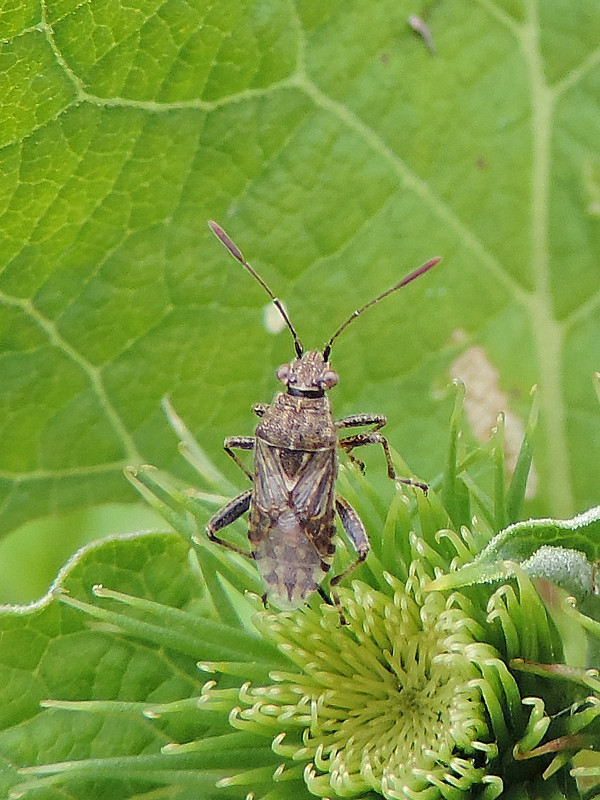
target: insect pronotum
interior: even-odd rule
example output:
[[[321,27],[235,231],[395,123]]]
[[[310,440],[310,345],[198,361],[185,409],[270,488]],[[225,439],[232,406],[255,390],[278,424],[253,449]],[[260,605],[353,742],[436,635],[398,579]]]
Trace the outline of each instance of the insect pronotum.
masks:
[[[433,258],[351,314],[332,336],[321,351],[305,351],[283,305],[220,226],[212,220],[208,225],[233,256],[265,290],[280,313],[293,338],[297,358],[278,368],[276,375],[286,388],[277,394],[271,404],[256,404],[252,409],[260,419],[253,437],[235,435],[224,440],[224,448],[252,482],[252,486],[225,505],[208,521],[207,534],[212,541],[254,559],[266,587],[264,598],[280,609],[296,609],[316,590],[330,603],[321,585],[330,568],[335,550],[335,512],[358,555],[354,563],[329,581],[330,593],[343,621],[336,585],[367,557],[370,548],[366,530],[359,516],[345,499],[335,492],[338,445],[362,467],[352,453],[355,448],[378,443],[383,449],[390,479],[428,490],[426,485],[396,475],[387,440],[379,431],[387,422],[382,414],[357,414],[334,420],[326,392],[338,383],[338,376],[328,363],[332,345],[351,323],[366,310],[430,270],[442,259]],[[216,534],[249,511],[248,537],[251,550],[246,552]],[[249,470],[233,450],[254,451],[254,470]],[[338,438],[338,430],[362,427],[370,429]]]

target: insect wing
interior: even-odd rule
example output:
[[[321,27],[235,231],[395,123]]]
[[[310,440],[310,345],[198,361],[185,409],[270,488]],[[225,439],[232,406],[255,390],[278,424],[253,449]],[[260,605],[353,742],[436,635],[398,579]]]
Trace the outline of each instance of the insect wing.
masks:
[[[328,569],[328,562],[333,550],[331,543],[334,531],[333,485],[335,473],[335,454],[330,451],[302,452],[285,450],[268,445],[259,439],[256,444],[255,459],[255,485],[250,520],[249,536],[257,566],[265,583],[271,602],[281,608],[293,609],[301,605],[312,592],[318,588]]]
[[[280,609],[291,610],[299,607],[319,587],[327,572],[327,565],[318,553],[292,510],[285,510],[269,528],[254,552],[258,570],[264,582],[270,601]]]

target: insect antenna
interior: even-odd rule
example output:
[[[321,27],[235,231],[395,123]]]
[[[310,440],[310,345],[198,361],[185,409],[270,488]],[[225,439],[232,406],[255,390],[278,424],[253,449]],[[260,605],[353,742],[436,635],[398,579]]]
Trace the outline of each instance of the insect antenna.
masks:
[[[244,268],[248,271],[263,288],[272,299],[273,303],[280,313],[284,321],[292,334],[297,355],[300,359],[304,351],[303,346],[281,302],[274,294],[265,282],[246,260],[238,248],[222,228],[215,222],[211,220],[207,223],[213,232],[235,259],[241,263]]]
[[[331,349],[333,343],[339,336],[350,324],[355,319],[359,316],[366,310],[422,275],[431,269],[441,261],[441,257],[435,257],[424,264],[406,276],[398,283],[361,307],[353,312],[347,320],[340,326],[327,343],[323,352],[323,357],[324,361],[328,361]]]

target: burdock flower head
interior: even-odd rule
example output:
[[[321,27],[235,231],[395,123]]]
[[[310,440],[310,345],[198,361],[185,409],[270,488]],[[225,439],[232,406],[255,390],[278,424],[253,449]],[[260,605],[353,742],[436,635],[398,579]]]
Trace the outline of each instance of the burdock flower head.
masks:
[[[267,732],[276,720],[281,729],[272,743],[276,753],[306,765],[303,776],[310,791],[317,796],[355,797],[371,788],[388,798],[423,796],[432,797],[481,784],[486,778],[485,767],[498,755],[481,686],[483,662],[498,673],[503,665],[494,649],[473,638],[474,621],[458,605],[448,606],[441,592],[423,593],[423,579],[413,572],[405,585],[387,574],[390,591],[379,591],[358,580],[342,595],[348,626],[341,627],[336,614],[327,609],[286,616],[262,614],[257,622],[260,629],[280,646],[296,667],[296,671],[273,671],[271,686],[246,686],[240,696],[244,704],[231,717],[233,726],[253,727],[258,732]]]
[[[222,502],[220,497],[182,490],[150,468],[139,471],[130,478],[178,531],[198,542],[190,561],[190,573],[200,590],[194,608],[179,609],[96,586],[97,604],[63,596],[63,602],[109,624],[110,629],[166,653],[192,655],[207,677],[199,691],[166,702],[138,701],[114,706],[108,701],[46,701],[46,705],[86,714],[134,712],[169,731],[170,741],[140,763],[139,756],[64,762],[22,770],[32,782],[20,785],[15,797],[48,782],[86,777],[115,779],[120,769],[127,782],[178,786],[186,797],[258,800],[336,799],[443,800],[581,796],[571,759],[580,751],[600,747],[600,683],[594,673],[570,666],[565,656],[566,629],[599,637],[592,541],[600,523],[598,508],[569,521],[545,520],[517,523],[531,451],[529,429],[511,486],[506,486],[500,429],[490,448],[496,494],[491,501],[463,471],[476,457],[457,458],[455,412],[448,468],[427,494],[415,488],[399,490],[386,506],[361,472],[351,466],[341,468],[341,489],[368,527],[372,549],[365,563],[338,587],[340,609],[316,594],[298,610],[280,612],[263,606],[257,574],[242,557],[207,542],[201,534],[211,507]],[[206,480],[215,480],[215,473],[172,412],[188,456]],[[334,569],[342,570],[355,559],[341,540]],[[185,671],[184,662],[171,655],[174,675]]]
[[[518,676],[508,668],[512,655],[554,662],[552,625],[527,575],[517,568],[517,586],[504,585],[482,597],[428,590],[435,571],[428,559],[426,542],[413,535],[413,547],[423,555],[411,562],[405,581],[383,572],[379,588],[358,579],[340,593],[347,625],[341,626],[336,609],[322,605],[292,613],[258,613],[254,624],[290,661],[289,669],[273,669],[266,684],[243,683],[229,718],[235,728],[271,738],[273,751],[283,758],[278,778],[293,764],[303,765],[302,776],[310,793],[323,798],[367,796],[370,790],[386,798],[456,798],[465,791],[493,798],[502,794],[507,777],[512,782],[532,775],[515,756],[515,747],[525,742],[528,749],[538,745],[551,721],[541,698],[528,715]],[[206,685],[202,704],[207,708],[221,701],[221,690],[213,683]],[[550,762],[548,758],[532,772],[539,776]],[[563,709],[558,696],[552,697],[554,711]],[[239,774],[221,784],[238,783],[243,775]]]

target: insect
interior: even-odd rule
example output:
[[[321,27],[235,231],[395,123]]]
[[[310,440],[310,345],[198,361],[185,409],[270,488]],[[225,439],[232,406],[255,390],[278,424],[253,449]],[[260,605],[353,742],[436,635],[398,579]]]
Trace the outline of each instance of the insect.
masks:
[[[363,469],[362,463],[352,455],[353,449],[371,444],[379,444],[383,447],[389,478],[427,490],[427,485],[396,476],[387,440],[379,431],[387,422],[382,414],[356,414],[334,421],[327,392],[338,383],[338,374],[330,367],[329,358],[333,342],[364,311],[428,271],[442,259],[433,258],[392,287],[354,312],[336,331],[321,351],[305,351],[283,305],[219,225],[211,220],[209,226],[235,259],[249,272],[268,294],[293,336],[296,358],[277,369],[276,376],[286,389],[277,393],[271,404],[255,404],[252,409],[260,419],[253,437],[233,436],[224,439],[223,448],[254,484],[221,508],[208,522],[206,530],[210,540],[249,557],[255,561],[267,589],[262,599],[281,609],[296,609],[316,590],[327,603],[331,602],[321,585],[331,566],[334,554],[335,512],[357,554],[356,560],[328,583],[332,598],[344,622],[335,586],[367,558],[370,547],[365,527],[358,515],[348,502],[335,492],[338,445]],[[249,511],[248,537],[251,549],[248,553],[221,538],[217,533]],[[250,472],[234,450],[254,451],[254,472]],[[369,426],[369,430],[338,438],[339,430]]]

